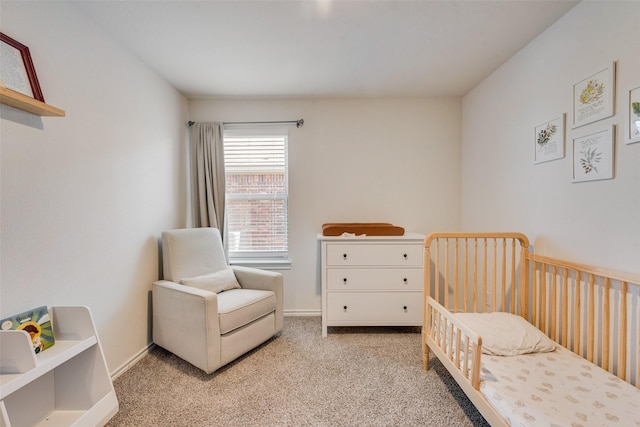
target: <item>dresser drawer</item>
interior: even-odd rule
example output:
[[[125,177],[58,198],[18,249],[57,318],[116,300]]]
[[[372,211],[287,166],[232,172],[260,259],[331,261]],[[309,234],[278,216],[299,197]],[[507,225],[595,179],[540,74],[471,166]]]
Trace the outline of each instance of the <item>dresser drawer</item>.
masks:
[[[335,266],[421,266],[423,262],[423,246],[419,244],[330,244],[326,248],[326,265]]]
[[[388,324],[419,324],[422,320],[422,292],[399,292],[395,293],[383,292],[373,292],[369,293],[359,292],[327,292],[327,322],[360,322],[379,325]]]
[[[421,291],[423,287],[423,272],[422,268],[417,267],[415,268],[328,268],[326,271],[326,284],[328,290],[380,290],[403,291]]]

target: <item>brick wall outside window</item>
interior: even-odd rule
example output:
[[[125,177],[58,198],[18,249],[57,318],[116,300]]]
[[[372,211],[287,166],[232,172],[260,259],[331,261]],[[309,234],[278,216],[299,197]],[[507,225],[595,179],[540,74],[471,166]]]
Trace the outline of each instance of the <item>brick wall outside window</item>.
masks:
[[[227,211],[227,225],[230,252],[247,250],[256,251],[287,251],[287,222],[286,181],[284,173],[255,172],[251,173],[241,172],[226,173]]]

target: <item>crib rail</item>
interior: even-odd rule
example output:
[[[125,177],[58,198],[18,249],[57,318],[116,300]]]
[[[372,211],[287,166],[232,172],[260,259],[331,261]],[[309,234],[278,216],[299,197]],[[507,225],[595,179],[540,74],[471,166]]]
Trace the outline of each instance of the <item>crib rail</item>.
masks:
[[[461,322],[441,305],[432,298],[428,296],[425,334],[427,342],[432,351],[437,352],[448,360],[447,368],[455,375],[460,377],[475,389],[479,390],[480,380],[480,364],[482,340],[480,336]],[[423,368],[428,369],[428,357]]]
[[[640,386],[640,275],[629,274],[580,264],[530,253],[527,256],[530,268],[529,286],[531,307],[528,320],[557,342],[629,383]]]

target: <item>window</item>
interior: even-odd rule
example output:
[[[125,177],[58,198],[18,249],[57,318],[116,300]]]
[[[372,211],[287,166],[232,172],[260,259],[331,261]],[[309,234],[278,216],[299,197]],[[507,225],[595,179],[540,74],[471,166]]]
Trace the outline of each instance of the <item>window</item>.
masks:
[[[226,216],[227,244],[230,262],[234,264],[246,264],[266,266],[270,264],[288,263],[288,196],[287,135],[286,131],[262,130],[224,130],[224,146],[226,193]]]

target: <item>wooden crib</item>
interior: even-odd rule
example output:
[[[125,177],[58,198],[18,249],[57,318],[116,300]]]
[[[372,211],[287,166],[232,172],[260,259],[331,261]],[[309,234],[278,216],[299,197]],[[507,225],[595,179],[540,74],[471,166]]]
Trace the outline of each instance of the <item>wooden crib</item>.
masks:
[[[628,274],[551,258],[530,252],[528,238],[520,233],[452,233],[431,233],[425,240],[425,262],[423,344],[424,369],[428,369],[430,349],[444,365],[490,424],[496,426],[517,424],[542,425],[541,420],[570,426],[574,416],[583,425],[595,424],[594,414],[599,411],[612,419],[620,418],[635,411],[636,422],[640,425],[640,321],[640,275]],[[521,316],[560,346],[553,353],[526,354],[513,357],[491,355],[483,354],[483,338],[468,321],[462,321],[459,312],[472,313],[506,312]],[[514,394],[516,389],[528,388],[529,395],[539,407],[528,407],[529,401]],[[621,401],[625,407],[608,410],[606,397],[616,396],[615,406]],[[555,406],[576,406],[573,414],[565,414]],[[597,388],[605,396],[595,397],[581,392]],[[585,408],[585,400],[594,401],[595,409]],[[568,403],[553,405],[554,399],[569,399]],[[568,374],[572,365],[583,371]]]

